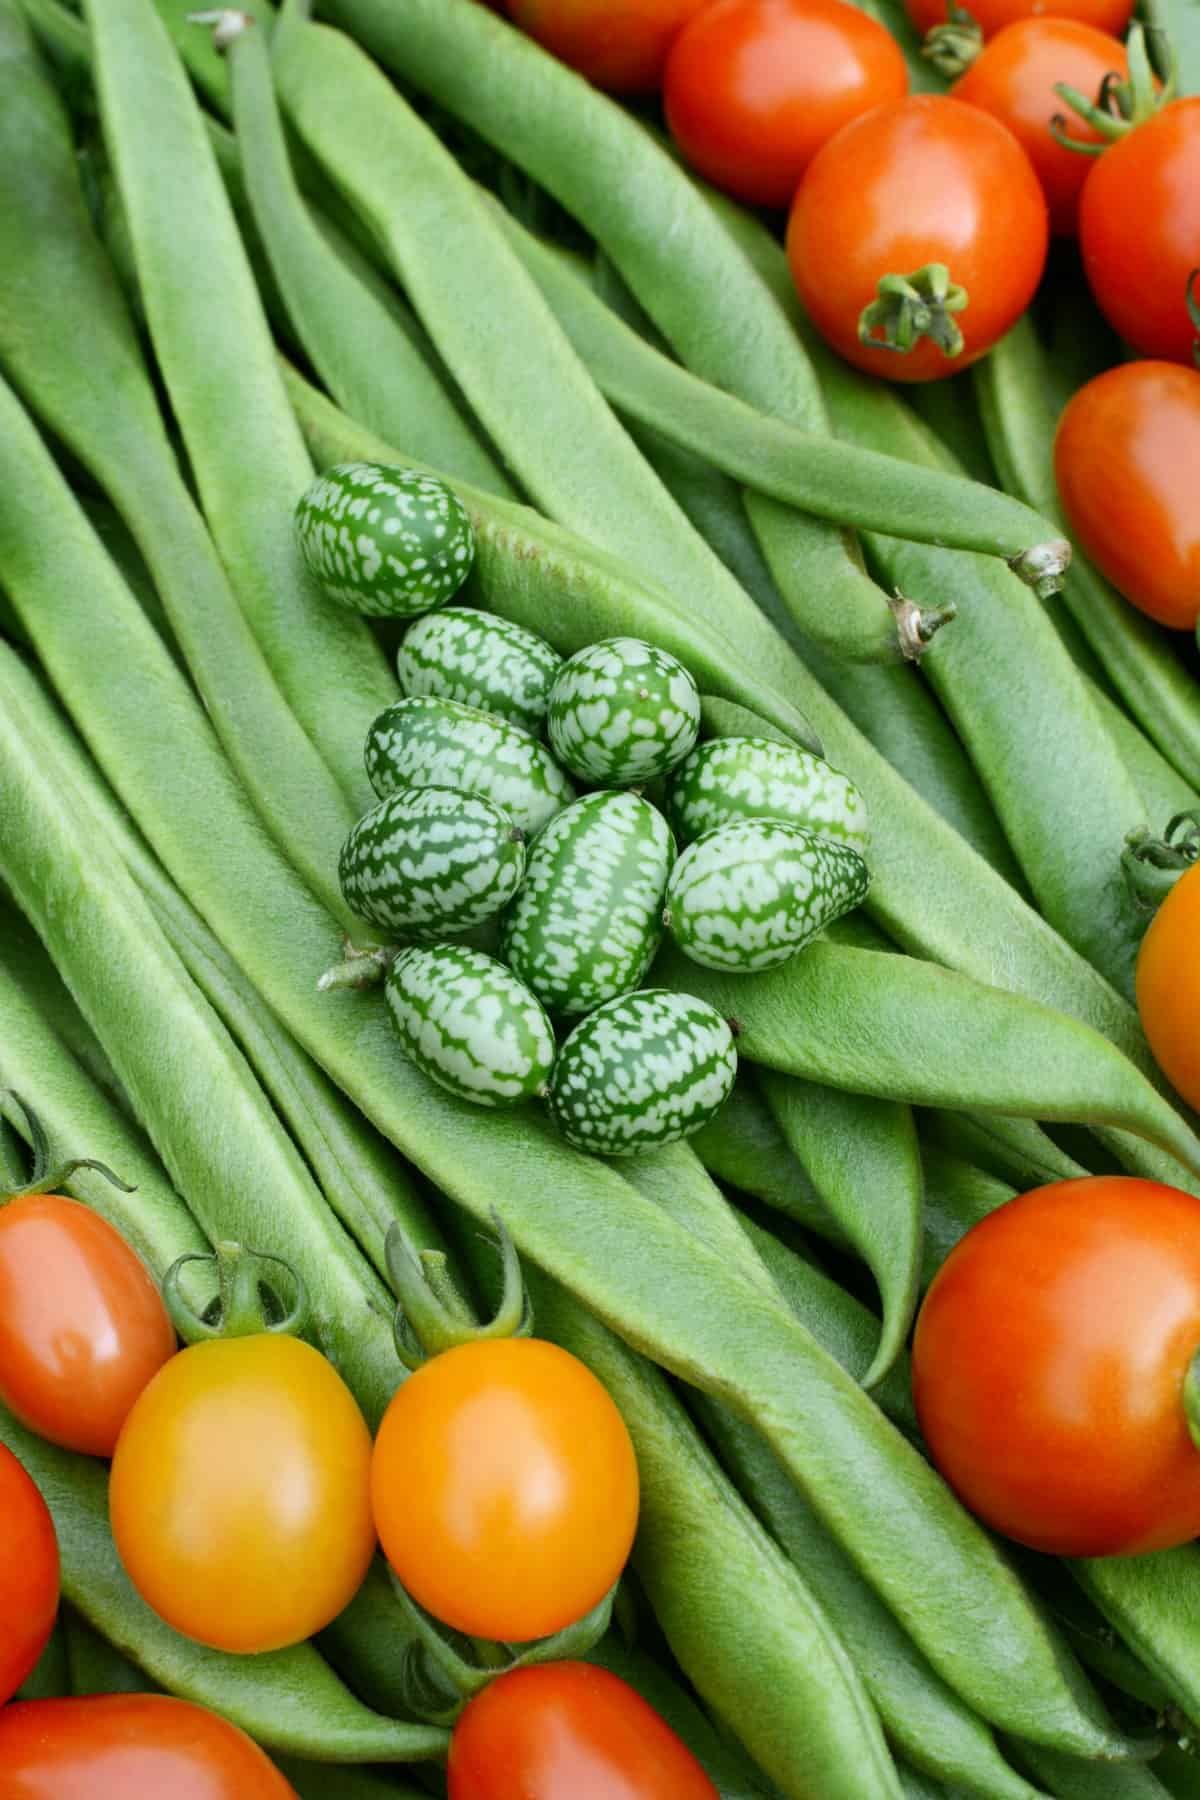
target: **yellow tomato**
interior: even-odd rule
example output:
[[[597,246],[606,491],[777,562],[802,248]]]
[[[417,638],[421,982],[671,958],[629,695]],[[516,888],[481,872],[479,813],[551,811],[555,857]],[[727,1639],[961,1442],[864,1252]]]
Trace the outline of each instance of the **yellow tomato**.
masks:
[[[375,1544],[369,1493],[371,1442],[366,1423],[341,1378],[316,1350],[292,1337],[263,1334],[201,1343],[185,1350],[162,1367],[133,1407],[116,1446],[110,1481],[110,1515],[115,1542],[131,1581],[154,1610],[179,1632],[211,1647],[234,1652],[257,1652],[299,1643],[323,1627],[348,1603],[364,1577]]]

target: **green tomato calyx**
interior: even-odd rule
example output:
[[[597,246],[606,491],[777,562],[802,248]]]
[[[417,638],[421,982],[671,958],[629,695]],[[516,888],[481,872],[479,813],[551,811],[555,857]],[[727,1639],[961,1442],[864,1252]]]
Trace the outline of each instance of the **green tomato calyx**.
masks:
[[[928,31],[922,43],[921,55],[930,62],[946,80],[955,80],[969,69],[982,51],[984,41],[982,27],[967,9],[949,0],[946,20]]]
[[[947,266],[932,262],[909,275],[887,274],[879,280],[877,298],[864,308],[859,321],[858,340],[868,347],[907,354],[924,338],[929,338],[948,358],[960,355],[964,346],[964,337],[954,318],[970,304],[967,290],[952,281]]]
[[[270,1253],[251,1251],[232,1241],[217,1242],[212,1253],[193,1252],[182,1255],[170,1266],[162,1282],[162,1299],[178,1335],[187,1345],[263,1334],[300,1336],[307,1322],[309,1310],[305,1284],[289,1262]],[[182,1275],[186,1264],[203,1263],[215,1269],[218,1293],[202,1307],[197,1307],[183,1294]],[[290,1288],[292,1296],[290,1307],[280,1293],[281,1286],[285,1295]],[[281,1285],[278,1270],[285,1274]]]
[[[1128,888],[1136,904],[1147,911],[1155,911],[1182,875],[1200,859],[1200,811],[1186,811],[1176,815],[1169,821],[1164,833],[1158,838],[1146,827],[1136,828],[1127,835],[1121,858],[1122,871]]]
[[[38,1115],[14,1089],[0,1090],[0,1115],[10,1118],[30,1146],[32,1167],[29,1181],[14,1187],[0,1186],[0,1205],[25,1197],[56,1192],[69,1181],[71,1175],[80,1169],[93,1170],[122,1192],[131,1193],[136,1189],[125,1182],[108,1166],[92,1158],[71,1158],[58,1162],[51,1161],[48,1137]],[[14,1108],[20,1111],[21,1122],[12,1118]]]
[[[397,1353],[405,1367],[414,1371],[433,1356],[468,1343],[530,1335],[533,1318],[515,1245],[498,1215],[493,1213],[502,1265],[502,1290],[497,1310],[489,1322],[480,1324],[452,1278],[443,1252],[418,1248],[398,1220],[389,1228],[384,1248],[388,1271],[398,1299],[394,1330]]]
[[[1084,155],[1097,156],[1117,140],[1155,114],[1173,99],[1176,87],[1176,61],[1166,38],[1156,30],[1154,39],[1164,69],[1160,80],[1151,61],[1147,30],[1136,23],[1131,27],[1127,43],[1129,77],[1124,80],[1116,70],[1106,74],[1094,101],[1067,83],[1055,83],[1055,92],[1098,136],[1100,141],[1073,138],[1066,115],[1056,114],[1050,121],[1050,132],[1060,145]]]

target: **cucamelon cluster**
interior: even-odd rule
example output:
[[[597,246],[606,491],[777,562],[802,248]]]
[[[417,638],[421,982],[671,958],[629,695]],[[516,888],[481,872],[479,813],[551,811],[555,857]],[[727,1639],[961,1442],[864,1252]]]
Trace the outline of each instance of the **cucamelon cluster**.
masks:
[[[386,1001],[404,1052],[428,1077],[461,1100],[492,1109],[541,1100],[568,1143],[586,1153],[620,1157],[689,1137],[711,1120],[731,1090],[738,1064],[733,1028],[709,1003],[689,993],[645,986],[666,930],[697,964],[748,974],[784,961],[867,893],[869,828],[863,798],[844,776],[799,746],[753,735],[699,740],[702,702],[689,670],[663,648],[626,636],[589,644],[565,659],[535,634],[474,606],[441,607],[451,593],[446,556],[461,580],[472,558],[458,531],[467,518],[449,488],[440,507],[425,475],[416,492],[424,520],[447,522],[440,582],[430,544],[404,577],[379,548],[410,489],[401,472],[357,466],[335,468],[304,497],[297,518],[305,553],[336,598],[365,610],[415,614],[396,655],[403,698],[377,716],[366,738],[365,766],[379,803],[352,829],[338,871],[350,910],[401,941],[396,950],[360,960],[386,972]],[[640,791],[654,780],[661,808]]]

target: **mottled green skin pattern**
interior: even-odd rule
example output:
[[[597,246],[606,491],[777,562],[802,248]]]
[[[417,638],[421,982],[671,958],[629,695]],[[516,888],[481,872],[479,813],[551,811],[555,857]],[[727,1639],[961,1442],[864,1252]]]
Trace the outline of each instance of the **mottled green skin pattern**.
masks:
[[[787,960],[828,925],[861,902],[869,888],[869,872],[863,857],[852,846],[822,837],[804,827],[775,821],[745,820],[707,832],[684,851],[672,871],[667,890],[667,924],[679,948],[696,963],[719,970],[748,973],[766,969]]]
[[[525,731],[476,708],[437,698],[411,697],[394,704],[376,718],[368,733],[365,750],[366,774],[380,797],[407,787],[444,786],[492,800],[530,837],[537,835],[552,817],[575,798],[575,789],[544,746]]]
[[[700,721],[700,697],[690,674],[672,655],[638,639],[624,637],[601,640],[576,653],[562,666],[551,690],[547,732],[554,754],[563,765],[585,780],[614,787],[635,786],[667,771],[686,756],[696,742]]]
[[[397,959],[387,977],[386,995],[404,1051],[425,1074],[461,1099],[492,1108],[518,1104],[545,1092],[556,1054],[555,1037],[546,1013],[536,998],[501,962],[476,950],[452,943],[408,948]]]
[[[760,737],[718,737],[698,745],[671,774],[667,797],[668,815],[680,841],[686,844],[710,830],[743,819],[776,819],[804,826],[824,837],[835,838],[865,852],[871,838],[865,801],[857,788],[840,772],[801,747]]]
[[[470,520],[454,492],[434,476],[362,462],[332,466],[308,488],[296,507],[296,521],[301,549],[308,567],[330,597],[358,612],[375,616],[411,617],[441,606],[457,592],[469,573],[475,549]]]
[[[564,660],[543,638],[506,619],[470,607],[446,607],[415,622],[408,630],[397,654],[397,674],[405,695],[447,698],[492,713],[535,735],[543,730],[552,684]]]
[[[585,1012],[639,985],[661,941],[663,896],[676,847],[663,815],[638,796],[621,792],[602,792],[586,796],[556,815],[530,850],[525,882],[503,918],[502,953],[513,969],[551,1011],[569,1015]]]
[[[665,990],[646,990],[625,995],[600,1007],[574,1029],[559,1052],[550,1084],[549,1110],[566,1139],[576,1148],[599,1155],[622,1156],[687,1138],[709,1123],[729,1094],[738,1068],[731,1027],[711,1005],[693,996]]]
[[[342,848],[338,874],[347,905],[361,918],[402,935],[420,939],[433,938],[478,925],[498,911],[519,887],[526,867],[523,836],[510,817],[488,800],[444,788],[405,789],[382,800],[355,825]]]

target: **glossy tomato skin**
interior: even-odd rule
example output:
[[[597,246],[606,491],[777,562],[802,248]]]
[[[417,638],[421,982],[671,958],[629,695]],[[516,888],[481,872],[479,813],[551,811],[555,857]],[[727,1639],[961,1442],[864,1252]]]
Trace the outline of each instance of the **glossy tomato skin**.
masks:
[[[1158,909],[1142,942],[1136,973],[1137,1000],[1143,1027],[1156,1060],[1182,1097],[1193,1107],[1200,1107],[1200,1032],[1196,1031],[1200,1013],[1200,957],[1196,956],[1200,937],[1200,865],[1183,874]]]
[[[213,1713],[178,1699],[154,1695],[109,1695],[17,1703],[0,1712],[0,1800],[205,1800],[296,1800],[295,1791],[248,1735]]]
[[[308,1345],[292,1337],[263,1334],[196,1344],[171,1360],[153,1380],[130,1412],[113,1458],[109,1499],[114,1539],[127,1573],[146,1601],[176,1630],[214,1648],[245,1653],[284,1647],[310,1637],[342,1610],[362,1582],[375,1544],[369,1497],[371,1436],[353,1398],[330,1364]]]
[[[1114,72],[1128,79],[1128,58],[1123,44],[1110,34],[1074,20],[1047,16],[1017,21],[998,32],[951,91],[955,97],[992,114],[1014,134],[1033,165],[1049,206],[1052,233],[1072,236],[1077,229],[1080,193],[1091,170],[1091,158],[1057,143],[1049,126],[1055,115],[1064,115],[1070,136],[1081,142],[1100,143],[1100,134],[1067,107],[1055,91],[1055,84],[1062,81],[1094,100],[1107,73]]]
[[[950,1254],[931,1286],[919,1316],[914,1340],[913,1389],[920,1424],[933,1460],[968,1508],[994,1529],[1036,1550],[1076,1557],[1138,1554],[1183,1543],[1200,1532],[1200,1455],[1189,1436],[1182,1400],[1183,1379],[1200,1343],[1200,1201],[1177,1190],[1142,1179],[1101,1176],[1054,1184],[1018,1197],[976,1225]]]
[[[666,65],[663,94],[668,126],[688,162],[709,181],[753,205],[787,207],[812,156],[843,125],[876,105],[908,93],[907,67],[898,46],[884,27],[844,0],[715,0],[688,23],[675,39]]]
[[[59,1560],[56,1535],[51,1516],[40,1492],[19,1461],[4,1445],[0,1445],[0,1708],[25,1681],[36,1665],[51,1635],[59,1599]]]
[[[1114,330],[1143,356],[1191,364],[1196,333],[1186,303],[1189,276],[1200,261],[1200,97],[1171,102],[1095,160],[1082,189],[1079,214],[1079,239],[1086,273],[1097,303]]]
[[[407,1380],[394,1397],[377,1436],[372,1472],[373,1515],[385,1555],[408,1591],[435,1617],[471,1635],[515,1643],[550,1634],[579,1619],[597,1605],[622,1572],[636,1529],[639,1490],[635,1456],[624,1421],[606,1390],[577,1358],[543,1340],[522,1338],[466,1344],[436,1356]]]
[[[98,1214],[71,1199],[53,1195],[29,1195],[0,1208],[0,1398],[32,1431],[56,1444],[86,1454],[110,1458],[128,1411],[148,1382],[176,1349],[175,1333],[154,1282],[128,1243]]]
[[[1123,594],[1151,618],[1176,630],[1194,627],[1200,608],[1200,510],[1197,506],[1197,471],[1200,467],[1200,373],[1169,362],[1128,362],[1098,376],[1073,395],[1060,420],[1055,441],[1055,470],[1063,509],[1084,550]]]
[[[1049,241],[1046,203],[1032,165],[1009,130],[981,110],[949,96],[917,95],[883,105],[847,125],[816,154],[795,197],[788,228],[788,255],[799,296],[820,332],[851,364],[888,379],[909,382],[933,379],[960,371],[985,354],[1024,312],[1040,280]],[[861,311],[876,298],[878,282],[886,274],[910,275],[930,263],[945,263],[953,281],[967,288],[970,304],[956,317],[965,339],[963,352],[952,359],[926,338],[906,354],[860,345],[857,334]]]
[[[1053,16],[1081,22],[1101,31],[1115,35],[1123,31],[1132,15],[1134,0],[1053,0]],[[970,0],[967,8],[988,39],[1016,20],[1040,16],[1049,10],[1045,0]],[[906,8],[917,30],[923,35],[931,29],[946,22],[948,9],[946,0],[905,0]]]
[[[658,88],[670,46],[676,33],[707,0],[506,0],[510,18],[552,54],[604,89],[625,94],[653,92]]]
[[[448,1761],[448,1800],[591,1800],[717,1800],[717,1791],[699,1762],[652,1708],[629,1686],[607,1671],[580,1662],[561,1662],[527,1668],[497,1678],[468,1705],[454,1731]]]

